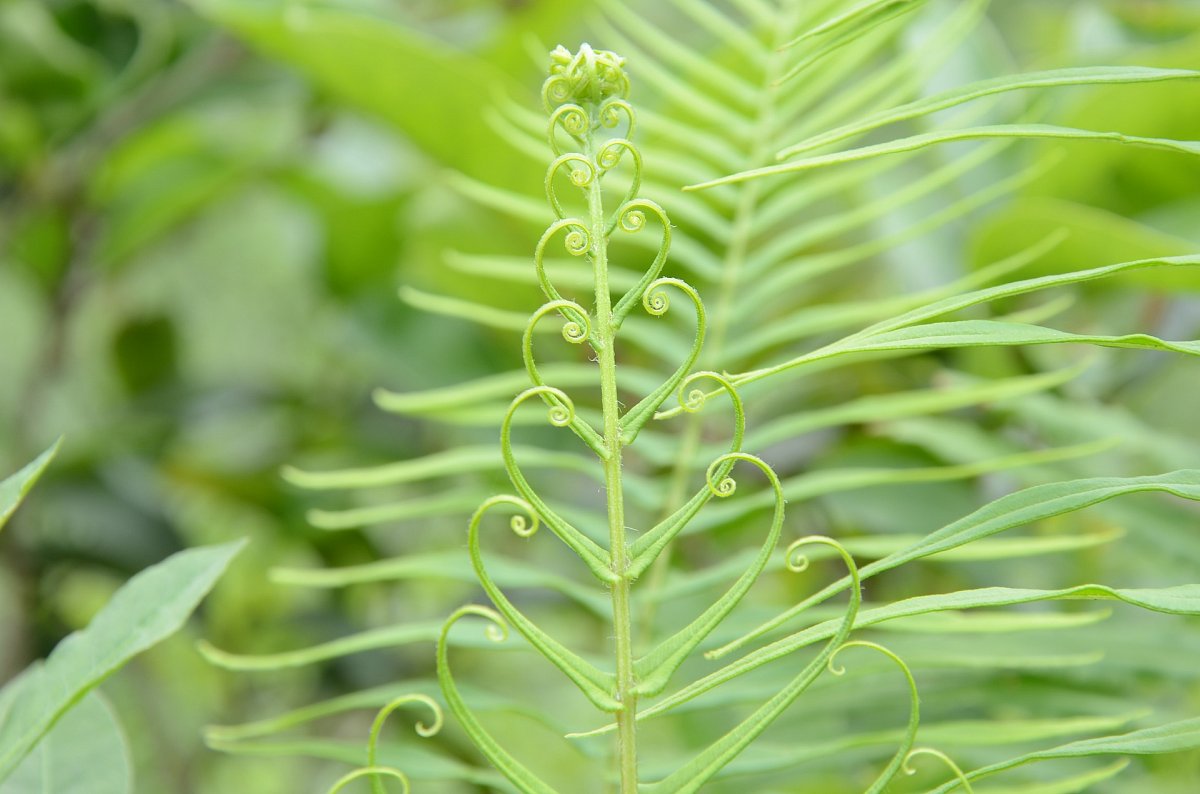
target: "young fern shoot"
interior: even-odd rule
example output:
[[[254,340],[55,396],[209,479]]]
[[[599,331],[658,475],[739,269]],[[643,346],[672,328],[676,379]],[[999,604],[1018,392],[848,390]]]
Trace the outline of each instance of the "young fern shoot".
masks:
[[[634,144],[635,112],[627,100],[630,86],[621,56],[583,44],[577,53],[555,48],[542,93],[549,119],[547,137],[555,156],[544,179],[547,198],[555,217],[534,249],[536,275],[547,302],[532,314],[523,337],[522,350],[531,386],[513,399],[500,426],[503,462],[516,494],[494,496],[483,502],[470,521],[468,543],[473,568],[496,609],[468,605],[452,614],[440,636],[437,657],[438,677],[448,706],[486,758],[522,791],[544,793],[556,790],[503,748],[467,707],[450,672],[447,649],[450,629],[461,617],[474,616],[489,620],[488,637],[499,642],[513,626],[599,709],[613,715],[616,737],[615,774],[622,794],[638,793],[638,700],[663,693],[675,671],[735,608],[770,562],[783,530],[784,498],[779,479],[766,462],[742,450],[746,419],[740,395],[728,377],[715,372],[692,372],[704,342],[706,319],[700,295],[684,281],[662,275],[671,243],[671,225],[665,211],[653,201],[638,196],[643,159]],[[711,499],[732,497],[736,488],[731,472],[738,462],[758,468],[773,490],[773,514],[762,548],[727,591],[692,621],[641,656],[635,656],[631,599],[632,586]],[[487,513],[497,506],[516,510],[509,527],[521,537],[531,537],[543,523],[575,553],[610,594],[613,626],[612,669],[602,670],[543,631],[508,599],[488,572],[480,546],[480,528]],[[672,394],[677,394],[681,411],[698,412],[708,396],[700,383],[728,396],[735,420],[729,449],[710,462],[700,489],[671,514],[633,540],[627,537],[622,474],[622,455],[648,421],[676,413],[659,411]],[[511,436],[516,410],[535,397],[547,404],[552,425],[570,429],[598,460],[604,471],[608,534],[607,549],[561,516],[535,491],[520,469]],[[687,763],[645,789],[654,792],[694,792],[748,746],[826,669],[839,672],[833,661],[847,641],[861,602],[857,568],[849,553],[835,539],[813,536],[796,540],[787,551],[788,569],[802,572],[808,565],[801,551],[814,544],[830,547],[843,559],[852,581],[847,611],[825,648],[786,686],[742,722]],[[691,349],[667,380],[626,411],[618,401],[617,344],[623,322],[639,303],[650,316],[663,316],[669,309],[668,287],[681,292],[694,306],[697,327]],[[577,411],[571,396],[544,379],[535,361],[533,342],[537,323],[556,314],[563,320],[562,337],[571,344],[589,344],[596,362],[601,402],[601,427],[595,427]],[[646,228],[648,215],[657,219],[662,240],[650,266],[632,287],[614,303],[609,284],[609,243],[616,232],[637,233]],[[592,268],[594,299],[591,309],[564,297],[547,276],[545,256],[560,234],[567,253],[586,262]],[[870,643],[848,643],[880,651],[901,666],[912,694],[912,715],[900,749],[867,791],[881,792],[911,757],[918,721],[915,681],[906,665],[889,650]],[[631,170],[623,197],[615,207],[606,207],[602,182],[618,168]],[[583,214],[570,215],[557,188],[563,174],[582,195]]]

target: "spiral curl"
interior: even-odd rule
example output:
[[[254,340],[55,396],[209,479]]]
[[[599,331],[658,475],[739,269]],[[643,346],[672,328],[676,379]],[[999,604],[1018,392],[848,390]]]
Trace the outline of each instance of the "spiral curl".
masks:
[[[369,766],[354,770],[335,781],[328,790],[327,794],[337,794],[351,783],[360,778],[373,777],[373,787],[376,792],[383,791],[379,777],[389,777],[400,781],[402,794],[409,794],[411,787],[408,777],[402,772],[392,767],[380,766]]]
[[[785,565],[788,570],[795,573],[801,573],[808,570],[810,563],[809,557],[799,550],[806,544],[803,540],[798,540],[789,545],[785,553]]]
[[[737,428],[737,437],[739,441],[744,430],[744,408],[740,396],[732,382],[723,375],[713,371],[698,371],[690,375],[681,382],[678,388],[677,396],[680,404],[684,411],[690,413],[695,413],[703,409],[706,404],[710,394],[702,389],[692,387],[698,380],[705,379],[715,380],[726,392],[730,397],[738,423]]]
[[[525,500],[513,495],[496,495],[485,500],[476,511],[471,521],[471,527],[477,526],[486,512],[493,507],[500,505],[506,505],[514,507],[521,511],[511,517],[509,523],[510,528],[518,537],[529,538],[536,534],[540,527],[540,520],[536,510]]]
[[[664,210],[655,202],[642,198],[633,198],[627,195],[627,199],[621,204],[607,223],[606,234],[612,234],[618,226],[625,232],[636,233],[645,228],[648,215],[653,215],[659,220],[662,230],[662,236],[659,248],[650,266],[635,285],[626,292],[614,307],[614,319],[619,327],[620,323],[653,282],[659,277],[665,264],[671,245],[671,223]],[[697,294],[692,296],[699,305],[700,300]],[[689,289],[681,286],[685,291]]]
[[[627,121],[627,126],[622,137],[626,139],[632,139],[636,130],[636,115],[631,105],[623,99],[617,98],[609,98],[600,108],[597,115],[602,126],[609,129],[616,129],[621,122],[621,117],[624,116]]]
[[[386,790],[380,778],[389,777],[400,781],[402,793],[407,794],[410,790],[410,783],[406,775],[398,769],[378,764],[378,740],[387,718],[399,707],[416,702],[427,707],[433,715],[433,721],[430,725],[420,721],[416,723],[416,732],[421,736],[427,738],[437,734],[444,725],[444,714],[440,705],[434,699],[422,694],[411,693],[397,697],[384,706],[375,717],[370,730],[368,742],[368,757],[366,766],[354,770],[340,778],[329,789],[328,794],[336,794],[357,779],[368,777],[372,779],[371,787],[374,794],[386,794]]]
[[[624,138],[614,138],[604,143],[597,151],[596,162],[602,174],[618,166],[625,152],[630,154],[634,161],[634,167],[633,186],[630,191],[630,199],[637,194],[640,187],[643,166],[640,151],[628,140]]]
[[[558,197],[555,185],[555,178],[557,174],[565,165],[573,164],[569,175],[570,183],[578,188],[586,188],[592,184],[597,175],[597,168],[585,155],[575,152],[569,152],[556,157],[548,167],[545,179],[545,190],[548,201],[560,221],[566,219],[566,213]]]
[[[578,53],[573,54],[560,44],[550,54],[549,76],[543,85],[542,96],[547,112],[566,102],[600,104],[611,98],[623,98],[628,96],[630,85],[628,77],[624,71],[624,58],[611,51],[594,49],[586,43],[581,45]]]
[[[586,110],[578,104],[568,103],[557,108],[551,116],[548,123],[547,134],[548,140],[553,151],[556,156],[561,156],[565,153],[560,146],[556,130],[561,127],[566,133],[578,142],[582,143],[583,138],[592,127],[591,122]]]
[[[958,783],[962,785],[965,794],[972,794],[973,789],[967,776],[957,764],[947,755],[942,751],[931,748],[915,748],[906,755],[902,765],[902,769],[906,775],[915,775],[916,771],[911,765],[911,760],[918,755],[928,755],[940,759],[953,773]]]

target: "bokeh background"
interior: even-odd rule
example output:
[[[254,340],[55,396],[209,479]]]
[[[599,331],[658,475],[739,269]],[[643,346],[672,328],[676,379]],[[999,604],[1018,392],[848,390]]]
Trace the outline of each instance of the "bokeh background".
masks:
[[[268,652],[299,648],[414,614],[434,616],[479,594],[464,582],[328,591],[292,590],[269,581],[272,566],[337,567],[414,549],[460,547],[464,513],[331,531],[313,528],[306,511],[350,503],[287,483],[280,467],[333,468],[416,458],[494,439],[494,416],[429,419],[389,414],[371,402],[372,389],[425,390],[520,368],[518,334],[435,310],[434,293],[526,314],[540,303],[529,285],[470,271],[470,254],[527,257],[541,229],[497,213],[482,184],[538,200],[544,165],[512,148],[498,128],[494,106],[505,96],[534,109],[549,47],[588,40],[604,48],[608,30],[632,24],[603,3],[555,0],[341,0],[318,5],[270,0],[0,0],[0,471],[11,472],[62,435],[63,452],[0,541],[0,679],[6,679],[87,620],[129,575],[185,546],[247,536],[254,542],[187,630],[105,684],[131,736],[141,792],[315,792],[347,768],[326,760],[226,755],[203,746],[203,725],[240,722],[367,686],[429,673],[430,646],[383,649],[264,674],[216,669],[195,651],[200,637],[229,650]],[[1036,143],[945,189],[965,196],[1053,148],[1067,151],[1052,167],[941,230],[893,245],[872,257],[875,293],[920,289],[999,258],[1061,224],[1074,232],[1054,266],[1065,269],[1200,249],[1200,170],[1193,159],[1104,145],[1053,147]],[[1200,68],[1200,7],[1187,0],[1016,0],[995,4],[970,58],[951,60],[933,82],[944,86],[1003,71],[1105,62]],[[962,422],[997,434],[976,438],[982,451],[1006,426],[1078,442],[1124,433],[1102,409],[1114,405],[1142,431],[1170,441],[1179,466],[1198,461],[1200,369],[1168,355],[1105,356],[1072,393],[1094,416],[1052,400]],[[1014,482],[965,476],[952,482],[881,486],[827,496],[795,519],[860,532],[933,528]],[[1185,510],[1164,520],[1183,529],[1154,553],[1116,552],[993,570],[910,572],[904,587],[927,591],[966,579],[1028,584],[1047,575],[1082,581],[1102,572],[1132,582],[1196,581],[1200,518]],[[1200,141],[1200,94],[1193,83],[1061,92],[1037,109],[1059,123]],[[863,422],[780,456],[798,466],[930,466],[972,457],[966,435],[948,442],[943,429],[914,425],[879,434]],[[1170,338],[1197,339],[1200,311],[1194,280],[1131,295],[1119,289],[1086,289],[1068,312],[1076,326],[1150,330]],[[976,351],[921,358],[898,372],[881,363],[861,365],[800,398],[828,406],[852,394],[894,390],[946,368],[991,377],[1063,363],[1053,355]],[[1200,709],[1195,660],[1200,628],[1182,617],[1163,630],[1165,647],[1192,654],[1171,676],[1139,682],[1186,713]],[[1194,791],[1200,760],[1194,754],[1149,767],[1161,791]],[[914,202],[841,236],[858,242],[884,237],[928,214]],[[673,24],[671,3],[643,11],[698,48],[707,40]],[[368,712],[323,727],[325,734],[364,738]],[[844,282],[809,291],[811,303],[852,292]],[[692,551],[688,562],[719,558],[727,538]],[[674,112],[669,98],[635,88],[658,113]],[[496,471],[473,474],[470,488],[500,487]],[[416,499],[426,486],[417,482],[392,495]],[[1107,465],[1130,471],[1144,464],[1125,456]]]

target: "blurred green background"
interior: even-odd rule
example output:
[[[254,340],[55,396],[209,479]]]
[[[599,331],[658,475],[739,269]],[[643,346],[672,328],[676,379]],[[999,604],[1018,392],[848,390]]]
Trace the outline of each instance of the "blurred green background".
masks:
[[[286,463],[321,468],[400,460],[494,439],[494,422],[430,422],[381,412],[371,401],[371,389],[423,390],[520,367],[517,334],[419,310],[396,294],[405,285],[527,313],[539,304],[529,286],[471,275],[447,265],[446,250],[527,257],[541,229],[512,221],[478,200],[481,183],[539,199],[543,165],[514,151],[497,131],[492,106],[505,95],[536,110],[546,51],[556,43],[608,45],[597,5],[571,0],[340,0],[328,3],[126,0],[0,0],[0,471],[11,472],[63,434],[64,451],[0,541],[0,680],[6,679],[85,622],[130,574],[182,547],[248,535],[254,541],[187,631],[137,661],[105,686],[132,736],[141,792],[309,792],[345,768],[325,762],[227,756],[202,746],[202,725],[238,722],[428,669],[428,648],[379,651],[268,675],[217,671],[194,651],[201,636],[226,649],[284,650],[343,635],[400,614],[438,614],[474,595],[467,585],[442,583],[425,589],[312,592],[274,586],[265,573],[274,565],[334,566],[364,562],[401,548],[458,548],[462,517],[412,522],[401,542],[373,529],[333,533],[312,529],[305,511],[333,503],[328,495],[295,489],[279,476]],[[1063,224],[1077,231],[1053,265],[1065,269],[1200,249],[1200,171],[1193,162],[1119,147],[1081,146],[1014,192],[946,231],[898,244],[876,257],[895,288],[915,290],[1005,255]],[[1194,2],[1011,0],[993,8],[974,66],[981,74],[1100,62],[1200,68],[1200,12]],[[1122,404],[1134,421],[1181,442],[1180,459],[1196,464],[1200,433],[1194,406],[1200,380],[1195,363],[1124,353],[1092,371],[1075,394],[1091,405]],[[1068,91],[1054,100],[1052,116],[1081,126],[1200,140],[1200,95],[1194,85]],[[830,497],[799,516],[859,530],[901,522],[908,531],[966,511],[999,482],[895,486]],[[1102,328],[1115,319],[1174,338],[1197,338],[1200,314],[1194,283],[1163,296],[1089,290],[1070,311],[1077,324]],[[817,466],[951,463],[970,449],[937,449],[937,428],[911,426],[883,436],[852,432],[793,453]],[[809,396],[836,403],[839,394],[891,389],[943,366],[990,377],[1023,370],[1011,353],[980,351],[912,362],[899,374],[876,362]],[[1074,567],[1154,578],[1164,563],[1134,554],[1127,561],[1082,559]],[[1073,442],[1107,435],[1104,427],[1067,428],[1059,405],[1029,402],[1017,420],[1035,424],[1060,410],[1058,428]],[[869,240],[914,222],[925,210],[913,204],[854,234]],[[1163,792],[1200,780],[1195,754],[1164,773]],[[1200,688],[1192,675],[1184,688],[1168,690],[1183,712],[1200,709]],[[365,736],[364,714],[329,729],[349,739]],[[1194,538],[1172,575],[1195,577]],[[944,87],[968,80],[952,62],[933,82]],[[909,589],[936,588],[948,575],[935,569]],[[1006,159],[981,178],[1002,178],[1018,161]],[[647,104],[670,116],[672,104],[650,92]],[[666,3],[646,13],[671,21]],[[979,425],[997,433],[1005,418]]]

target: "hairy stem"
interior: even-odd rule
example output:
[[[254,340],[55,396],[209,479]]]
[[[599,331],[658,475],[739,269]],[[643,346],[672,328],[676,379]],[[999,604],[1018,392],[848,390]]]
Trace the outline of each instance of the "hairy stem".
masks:
[[[623,706],[617,714],[619,763],[622,794],[637,794],[636,730],[636,682],[633,670],[632,630],[629,595],[628,558],[625,536],[624,504],[622,486],[622,446],[615,360],[615,333],[608,282],[606,224],[599,178],[592,181],[588,194],[588,204],[594,274],[596,329],[600,347],[598,354],[600,376],[604,447],[607,453],[604,466],[612,568],[619,578],[612,586],[611,593],[615,634],[616,698]],[[589,130],[586,142],[586,153],[594,163],[596,156],[595,135]]]

